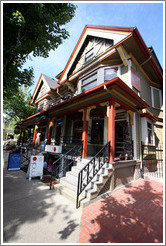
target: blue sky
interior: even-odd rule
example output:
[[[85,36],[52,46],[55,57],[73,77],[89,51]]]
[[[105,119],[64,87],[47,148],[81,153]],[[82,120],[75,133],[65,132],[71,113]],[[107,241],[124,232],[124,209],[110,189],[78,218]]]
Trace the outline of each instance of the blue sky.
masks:
[[[27,61],[24,67],[32,66],[34,69],[34,84],[31,88],[32,93],[37,83],[41,73],[43,73],[53,78],[60,72],[63,70],[78,40],[86,24],[126,27],[137,27],[147,46],[152,46],[153,47],[162,67],[163,65],[163,6],[162,2],[126,2],[122,3],[114,2],[108,1],[110,2],[104,2],[78,3],[74,2],[77,6],[76,14],[74,18],[64,27],[70,32],[70,37],[66,40],[55,51],[51,51],[48,58],[32,57],[32,61]]]

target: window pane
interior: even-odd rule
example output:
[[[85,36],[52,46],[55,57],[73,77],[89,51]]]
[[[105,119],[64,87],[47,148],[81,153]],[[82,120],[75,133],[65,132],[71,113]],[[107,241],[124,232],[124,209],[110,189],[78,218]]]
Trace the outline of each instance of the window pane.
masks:
[[[159,108],[160,108],[160,98],[159,91],[153,88],[153,92],[154,102],[154,107]]]
[[[94,51],[94,48],[92,48],[92,49],[88,51],[85,55],[85,62],[90,61],[92,59]]]
[[[82,85],[84,85],[93,81],[97,79],[97,73],[94,74],[83,80],[82,81]]]
[[[97,87],[97,80],[96,80],[92,82],[83,86],[82,87],[82,92],[83,92],[95,87],[96,85]]]
[[[108,68],[110,69],[105,69],[104,72],[104,81],[110,80],[116,77],[117,77],[117,72],[118,68]]]

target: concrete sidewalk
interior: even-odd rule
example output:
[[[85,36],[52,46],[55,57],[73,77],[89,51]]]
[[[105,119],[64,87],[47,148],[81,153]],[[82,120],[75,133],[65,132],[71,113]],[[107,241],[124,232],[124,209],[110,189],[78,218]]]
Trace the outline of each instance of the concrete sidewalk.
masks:
[[[49,190],[49,187],[41,182],[39,178],[33,178],[30,182],[26,178],[26,174],[22,171],[9,171],[4,170],[3,191],[3,227],[4,231],[3,242],[15,244],[20,243],[77,243],[79,239],[79,233],[82,208],[76,209],[75,204],[58,194],[53,190]]]

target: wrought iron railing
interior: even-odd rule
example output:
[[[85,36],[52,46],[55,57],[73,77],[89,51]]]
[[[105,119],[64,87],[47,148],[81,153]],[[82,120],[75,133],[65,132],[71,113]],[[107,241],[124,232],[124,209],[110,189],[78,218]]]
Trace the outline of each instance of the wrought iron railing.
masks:
[[[78,157],[80,156],[80,160],[82,157],[83,144],[82,141],[78,143],[74,147],[61,156],[60,158],[53,162],[52,167],[51,177],[50,184],[50,189],[51,191],[53,176],[56,178],[58,177],[59,179],[59,174],[61,174],[61,177],[65,176],[67,170],[68,172],[69,170]]]
[[[146,145],[141,142],[142,158],[142,167],[141,172],[143,179],[145,174],[158,178],[163,178],[163,144],[157,145],[159,146],[151,145]]]
[[[78,184],[77,189],[76,206],[78,209],[79,205],[79,197],[81,193],[82,193],[92,180],[94,178],[104,165],[104,164],[109,162],[110,152],[110,141],[109,141],[87,164],[81,169],[78,175]]]

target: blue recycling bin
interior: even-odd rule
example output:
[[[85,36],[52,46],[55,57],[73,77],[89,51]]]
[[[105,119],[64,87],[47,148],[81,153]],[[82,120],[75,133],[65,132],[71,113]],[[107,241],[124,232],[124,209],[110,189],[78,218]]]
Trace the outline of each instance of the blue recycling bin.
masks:
[[[22,154],[18,153],[12,154],[14,153],[10,153],[9,155],[8,166],[7,170],[9,171],[20,170],[21,164]]]

